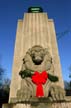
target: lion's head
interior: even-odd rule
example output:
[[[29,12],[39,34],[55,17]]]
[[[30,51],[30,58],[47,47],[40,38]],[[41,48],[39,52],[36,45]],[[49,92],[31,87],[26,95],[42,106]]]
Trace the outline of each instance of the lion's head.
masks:
[[[42,46],[37,45],[35,46],[34,46],[30,49],[29,49],[27,53],[30,55],[32,60],[35,65],[40,65],[44,60],[45,55],[49,52],[47,50],[47,49],[42,47]],[[49,55],[50,54],[48,54],[48,55]]]

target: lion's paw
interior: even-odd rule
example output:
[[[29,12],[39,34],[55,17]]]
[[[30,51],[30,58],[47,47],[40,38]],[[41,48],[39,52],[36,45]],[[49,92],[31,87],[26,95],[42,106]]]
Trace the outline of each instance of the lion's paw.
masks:
[[[49,92],[52,99],[53,100],[55,101],[58,100],[56,101],[65,100],[65,90],[59,86],[53,86],[51,87]]]
[[[23,90],[19,90],[17,93],[17,98],[21,100],[22,101],[29,101],[30,100],[31,94],[30,90],[25,89]]]

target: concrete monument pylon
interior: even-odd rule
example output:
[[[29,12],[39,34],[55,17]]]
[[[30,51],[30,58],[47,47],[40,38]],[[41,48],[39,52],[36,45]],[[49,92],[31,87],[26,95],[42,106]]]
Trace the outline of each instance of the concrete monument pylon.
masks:
[[[64,86],[61,69],[60,61],[57,44],[56,35],[55,30],[54,23],[53,19],[48,19],[48,17],[47,13],[42,12],[42,8],[40,9],[39,7],[33,8],[34,7],[30,8],[29,9],[28,13],[25,13],[24,15],[24,19],[22,20],[18,20],[17,30],[16,35],[15,47],[14,52],[13,67],[12,72],[12,76],[10,88],[9,104],[12,103],[11,108],[30,108],[35,106],[30,106],[30,104],[27,104],[23,101],[27,101],[28,103],[27,99],[26,99],[23,91],[28,91],[26,94],[27,95],[28,93],[30,91],[35,88],[34,84],[31,83],[31,77],[29,81],[27,78],[22,77],[24,70],[40,71],[41,72],[45,70],[46,71],[50,74],[58,77],[58,81],[56,82],[49,81],[51,82],[45,86],[47,86],[47,87],[45,91],[47,92],[47,88],[49,88],[48,94],[50,91],[51,93],[53,88],[54,89],[51,85],[53,85],[53,84],[57,86],[57,90],[56,93],[59,90],[61,90],[60,93],[63,89],[64,91]],[[43,60],[38,60],[38,62],[35,60],[33,60],[32,55],[33,51],[37,52],[36,53],[36,55],[37,57],[39,52],[40,54],[39,53],[40,56],[45,55],[43,56]],[[29,85],[28,89],[25,90],[26,84],[28,84]],[[29,97],[35,98],[35,93],[32,93],[34,94]],[[41,107],[42,108],[43,105],[38,104],[40,105],[35,108],[37,108]],[[53,106],[54,107],[50,106],[49,107],[50,108],[56,108]],[[19,74],[22,69],[21,76]],[[30,82],[30,85],[27,83],[25,82]],[[44,100],[48,100],[47,99],[43,99],[43,101],[44,103]],[[30,63],[29,60],[32,59],[32,60]],[[6,108],[6,106],[3,106],[3,108]],[[45,97],[42,98],[47,98],[45,94]],[[47,61],[45,59],[46,58],[48,58]],[[46,106],[43,107],[48,107],[48,105]],[[45,60],[44,64],[43,62]],[[28,61],[29,65],[27,63]],[[44,85],[43,88],[45,88]],[[47,49],[48,51],[45,50]],[[42,64],[44,65],[39,65]],[[42,51],[43,49],[43,53]],[[44,57],[45,56],[46,56],[45,58]],[[29,86],[31,85],[31,87]],[[50,88],[49,86],[50,84]],[[51,87],[51,91],[50,89]],[[35,92],[35,90],[33,91]],[[60,108],[59,106],[58,108]],[[63,106],[62,108],[64,108]],[[69,106],[68,108],[70,108]],[[32,63],[33,62],[35,63]],[[53,95],[52,96],[53,98]],[[34,100],[35,102],[35,99]],[[40,104],[40,101],[39,102]]]

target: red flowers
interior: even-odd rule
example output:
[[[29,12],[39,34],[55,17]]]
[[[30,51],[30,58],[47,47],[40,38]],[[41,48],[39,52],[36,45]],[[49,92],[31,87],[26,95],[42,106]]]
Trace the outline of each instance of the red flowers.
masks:
[[[45,71],[44,71],[41,73],[40,73],[36,71],[34,74],[33,76],[32,74],[32,80],[37,86],[36,93],[36,97],[43,97],[44,95],[43,87],[42,84],[45,84],[47,80],[48,76],[47,72]]]

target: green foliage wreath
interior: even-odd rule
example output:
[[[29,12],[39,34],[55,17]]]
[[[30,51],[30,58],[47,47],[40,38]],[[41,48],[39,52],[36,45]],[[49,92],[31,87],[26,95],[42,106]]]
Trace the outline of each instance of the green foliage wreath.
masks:
[[[32,76],[34,72],[33,72],[30,70],[23,70],[25,71],[20,71],[19,74],[22,78],[29,77],[31,77]],[[57,82],[59,80],[57,76],[54,76],[48,73],[48,79],[53,82]]]

